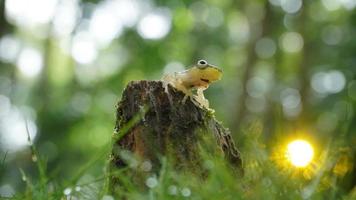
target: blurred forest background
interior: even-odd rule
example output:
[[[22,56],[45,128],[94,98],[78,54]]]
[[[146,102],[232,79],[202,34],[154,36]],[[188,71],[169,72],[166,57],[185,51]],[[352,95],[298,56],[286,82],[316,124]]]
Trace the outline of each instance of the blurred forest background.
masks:
[[[22,191],[25,185],[21,171],[33,177],[37,177],[36,167],[32,161],[26,128],[26,122],[32,140],[46,161],[49,176],[59,181],[63,181],[73,177],[82,166],[105,149],[109,150],[115,117],[115,106],[126,84],[132,80],[159,80],[164,73],[182,70],[200,59],[206,59],[209,63],[219,66],[224,72],[223,79],[210,87],[205,93],[218,119],[230,129],[239,146],[244,143],[244,134],[252,126],[257,130],[261,148],[269,155],[273,155],[273,149],[289,138],[299,135],[310,139],[319,153],[327,149],[335,154],[329,163],[331,169],[342,161],[335,173],[330,175],[344,182],[344,190],[351,190],[355,181],[356,110],[356,0],[237,0],[212,0],[202,1],[180,0],[174,1],[152,0],[0,0],[0,196],[6,196]],[[84,179],[91,180],[102,173],[107,157],[102,155],[100,162],[84,174]],[[255,154],[244,154],[252,160]]]

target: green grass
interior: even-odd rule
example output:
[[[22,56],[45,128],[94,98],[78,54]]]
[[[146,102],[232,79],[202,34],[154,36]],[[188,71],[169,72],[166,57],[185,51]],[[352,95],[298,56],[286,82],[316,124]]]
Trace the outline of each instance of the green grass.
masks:
[[[108,166],[108,161],[103,161],[103,157],[107,159],[111,150],[109,145],[100,151],[80,169],[76,169],[77,174],[64,182],[59,182],[59,177],[52,177],[48,175],[50,170],[46,168],[46,162],[36,149],[36,146],[32,144],[30,139],[33,162],[37,167],[39,177],[32,177],[28,175],[21,168],[22,179],[26,185],[25,190],[16,194],[12,197],[2,197],[2,199],[87,199],[119,199],[123,198],[130,199],[162,199],[166,200],[175,199],[252,199],[338,199],[350,200],[356,199],[356,189],[351,187],[349,179],[352,167],[352,150],[342,138],[329,143],[327,149],[320,151],[312,163],[308,167],[301,169],[291,166],[283,156],[278,157],[274,151],[280,151],[279,147],[267,148],[262,142],[257,129],[252,128],[243,133],[237,145],[242,152],[244,175],[234,173],[229,164],[218,154],[211,153],[206,147],[212,144],[202,141],[200,146],[204,169],[208,175],[203,178],[190,172],[175,170],[170,161],[175,158],[160,157],[161,169],[156,173],[149,170],[146,164],[131,156],[129,167],[110,171],[106,168],[105,172],[101,175],[93,178],[87,178],[91,168],[98,166]],[[124,187],[116,192],[115,197],[109,194],[108,179],[112,176],[118,176]],[[131,171],[142,171],[145,167],[143,185],[138,186],[126,175]]]

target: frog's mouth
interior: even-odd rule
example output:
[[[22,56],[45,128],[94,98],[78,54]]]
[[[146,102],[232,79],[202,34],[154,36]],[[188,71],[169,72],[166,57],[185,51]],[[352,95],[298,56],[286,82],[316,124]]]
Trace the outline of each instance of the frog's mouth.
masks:
[[[209,84],[211,82],[209,80],[205,79],[201,79],[203,78],[199,79],[204,82]]]

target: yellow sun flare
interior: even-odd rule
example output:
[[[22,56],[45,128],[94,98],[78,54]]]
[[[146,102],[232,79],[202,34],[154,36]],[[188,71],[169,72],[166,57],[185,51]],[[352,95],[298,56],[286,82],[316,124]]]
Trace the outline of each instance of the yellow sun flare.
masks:
[[[314,151],[313,148],[310,143],[304,140],[294,140],[288,144],[287,149],[286,155],[287,159],[291,162],[291,164],[297,167],[306,167],[312,160],[314,155]]]

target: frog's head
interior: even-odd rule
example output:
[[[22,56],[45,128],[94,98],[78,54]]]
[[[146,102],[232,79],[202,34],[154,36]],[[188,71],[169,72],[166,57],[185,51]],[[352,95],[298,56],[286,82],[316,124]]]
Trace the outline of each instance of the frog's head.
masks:
[[[221,79],[222,75],[222,70],[215,66],[210,64],[208,64],[208,62],[204,60],[199,60],[195,66],[199,71],[200,79],[208,84]]]

